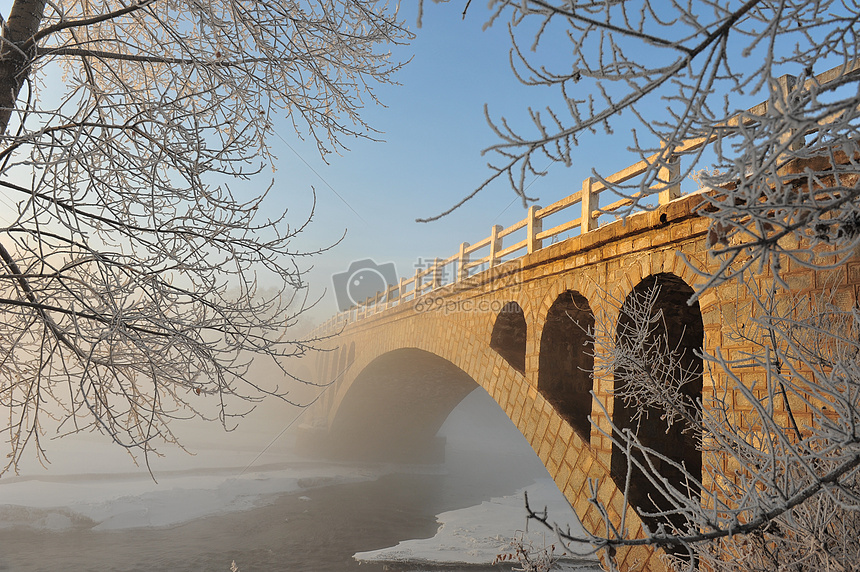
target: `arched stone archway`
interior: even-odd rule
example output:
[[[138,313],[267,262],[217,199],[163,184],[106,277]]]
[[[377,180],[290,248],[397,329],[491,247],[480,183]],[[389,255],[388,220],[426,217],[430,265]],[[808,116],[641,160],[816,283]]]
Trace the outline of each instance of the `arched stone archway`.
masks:
[[[452,363],[432,353],[414,348],[402,348],[379,356],[360,372],[350,386],[330,425],[327,452],[341,458],[398,460],[411,462],[437,460],[444,443],[437,442],[436,433],[448,415],[467,394],[477,387],[476,381]]]
[[[339,356],[342,351],[342,348],[336,348],[330,352],[331,354],[331,358],[329,362],[329,369],[327,378],[329,382],[338,378],[339,373],[338,366]]]
[[[339,377],[341,377],[345,371],[348,363],[347,360],[347,351],[348,351],[346,346],[342,346],[339,350],[339,356],[336,375]]]
[[[317,359],[317,377],[316,379],[318,382],[324,380],[328,372],[328,367],[330,356],[330,352],[320,352]]]
[[[502,356],[513,368],[521,373],[525,373],[526,359],[527,324],[523,310],[517,302],[512,301],[505,304],[495,320],[490,342],[490,347]]]
[[[616,327],[616,350],[623,353],[624,358],[615,364],[613,423],[618,429],[634,431],[642,444],[667,458],[671,463],[652,456],[648,459],[671,484],[691,497],[698,496],[702,472],[702,455],[699,445],[701,426],[697,411],[701,400],[703,380],[703,359],[696,354],[702,350],[704,338],[703,322],[698,302],[688,305],[693,289],[677,276],[669,273],[660,273],[644,278],[628,295],[623,303]],[[635,378],[637,384],[649,379],[662,386],[675,385],[680,387],[681,403],[678,410],[688,415],[690,419],[676,418],[670,427],[665,419],[664,410],[631,401],[620,394],[628,389]],[[666,501],[656,488],[637,468],[633,467],[630,479],[629,503],[639,509],[640,515],[671,509],[671,504]],[[625,452],[613,446],[610,473],[619,488],[623,488],[628,477],[628,458]],[[643,520],[653,526],[664,519],[643,516]],[[695,483],[684,477],[685,473],[693,477]],[[684,471],[677,467],[675,463],[684,466]]]
[[[557,411],[585,441],[589,442],[591,425],[588,418],[592,408],[592,397],[590,393],[593,386],[591,374],[594,365],[593,344],[590,334],[595,322],[593,313],[586,299],[576,291],[568,290],[559,295],[548,311],[540,342],[538,381],[538,389]]]

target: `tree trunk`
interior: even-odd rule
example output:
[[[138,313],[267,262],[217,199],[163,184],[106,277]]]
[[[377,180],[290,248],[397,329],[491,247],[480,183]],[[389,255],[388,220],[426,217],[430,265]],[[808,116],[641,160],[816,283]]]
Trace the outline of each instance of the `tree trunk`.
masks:
[[[5,134],[21,87],[30,72],[29,66],[35,50],[35,45],[32,39],[38,29],[44,14],[46,0],[15,0],[2,33],[3,42],[0,46],[0,135]]]

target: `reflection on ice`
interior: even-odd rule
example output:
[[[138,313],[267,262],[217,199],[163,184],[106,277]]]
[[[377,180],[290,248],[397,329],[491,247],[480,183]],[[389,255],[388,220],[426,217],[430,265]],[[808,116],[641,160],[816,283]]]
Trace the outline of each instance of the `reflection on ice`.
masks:
[[[511,539],[518,538],[537,549],[558,544],[552,532],[539,525],[526,526],[523,491],[528,491],[530,502],[535,506],[547,507],[551,516],[561,522],[572,522],[571,508],[550,479],[539,479],[530,486],[522,488],[512,495],[496,497],[477,506],[441,513],[437,518],[440,525],[435,537],[426,539],[406,540],[393,547],[357,553],[353,557],[360,562],[407,562],[411,564],[479,565],[492,563],[498,555],[510,552]],[[584,564],[582,559],[568,555],[565,559],[570,564]],[[587,569],[597,570],[596,565],[590,564]]]

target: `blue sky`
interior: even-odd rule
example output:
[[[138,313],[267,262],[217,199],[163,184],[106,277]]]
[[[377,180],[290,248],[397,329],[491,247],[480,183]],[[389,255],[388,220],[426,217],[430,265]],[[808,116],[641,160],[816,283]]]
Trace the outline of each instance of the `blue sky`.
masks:
[[[394,262],[399,276],[411,277],[419,260],[456,254],[462,241],[474,243],[489,235],[492,224],[509,225],[526,216],[521,202],[503,180],[496,183],[461,208],[437,223],[416,223],[415,218],[435,215],[450,207],[482,183],[491,174],[480,151],[497,140],[484,118],[483,105],[487,103],[493,117],[505,116],[526,127],[527,109],[555,101],[555,95],[521,85],[511,72],[508,61],[509,38],[504,23],[482,32],[486,10],[473,8],[463,21],[460,6],[426,3],[422,29],[416,28],[415,2],[404,3],[401,14],[417,36],[411,44],[394,50],[401,59],[413,58],[398,76],[399,86],[383,86],[377,93],[386,107],[368,107],[363,116],[382,133],[383,142],[356,140],[347,143],[351,150],[324,163],[310,142],[299,142],[291,132],[282,135],[291,148],[274,139],[277,160],[276,199],[302,213],[311,185],[317,190],[318,208],[314,224],[297,244],[310,248],[338,238],[346,228],[346,237],[336,248],[313,259],[314,269],[308,274],[312,295],[326,293],[314,315],[322,317],[337,310],[329,276],[347,270],[351,261],[369,258],[379,263]],[[528,190],[544,206],[580,189],[593,167],[607,174],[617,171],[638,159],[624,150],[630,138],[595,136],[577,150],[573,168],[552,164],[548,176],[535,179]],[[560,49],[558,58],[571,57]]]
[[[329,251],[314,257],[298,259],[298,265],[308,271],[309,299],[323,298],[311,314],[314,321],[322,321],[338,310],[330,276],[347,270],[352,261],[371,259],[379,263],[394,262],[399,276],[412,277],[419,262],[456,253],[462,241],[474,243],[488,236],[492,225],[508,226],[526,216],[522,203],[503,179],[495,182],[476,198],[438,222],[417,224],[416,218],[432,216],[448,209],[478,186],[491,174],[481,151],[497,140],[483,116],[486,103],[493,118],[503,117],[529,133],[528,107],[540,108],[560,101],[558,94],[520,85],[509,66],[510,41],[504,19],[488,30],[482,29],[488,13],[481,2],[473,3],[465,19],[461,18],[462,3],[438,4],[426,0],[423,27],[417,28],[417,1],[405,0],[400,16],[417,37],[409,45],[392,47],[394,60],[412,60],[395,76],[400,85],[377,86],[376,93],[385,107],[368,102],[362,117],[381,133],[373,135],[385,141],[343,140],[349,150],[322,160],[313,141],[301,140],[290,123],[283,118],[271,143],[276,159],[269,205],[273,212],[289,207],[291,223],[300,225],[309,212],[312,188],[316,190],[317,208],[312,225],[294,241],[296,251],[314,251],[333,244],[346,232],[345,239]],[[528,192],[544,206],[577,191],[593,169],[608,175],[639,159],[625,150],[632,140],[622,127],[615,136],[589,135],[576,150],[572,168],[545,160],[550,175],[530,180]],[[540,53],[545,62],[569,66],[571,48],[565,41],[553,44],[549,38]],[[258,192],[270,182],[264,173],[249,184],[225,181],[243,192]],[[0,0],[0,13],[7,14],[11,1]]]

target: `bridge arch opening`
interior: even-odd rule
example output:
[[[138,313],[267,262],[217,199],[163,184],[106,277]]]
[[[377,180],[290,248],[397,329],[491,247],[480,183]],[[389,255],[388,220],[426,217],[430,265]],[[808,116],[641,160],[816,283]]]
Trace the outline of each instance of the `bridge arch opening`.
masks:
[[[340,347],[338,347],[330,352],[331,356],[330,360],[328,361],[327,382],[330,382],[337,379],[338,373],[338,366],[339,356],[342,350]]]
[[[586,443],[590,442],[591,425],[588,418],[592,408],[592,373],[594,366],[592,333],[594,326],[594,315],[585,297],[573,290],[567,290],[557,297],[548,312],[541,337],[539,358],[538,389]]]
[[[346,370],[347,362],[347,346],[341,346],[339,353],[339,358],[336,375],[340,378]]]
[[[696,352],[703,350],[704,330],[698,302],[687,305],[694,291],[680,278],[670,273],[659,273],[643,279],[625,299],[616,327],[616,349],[626,357],[615,366],[613,421],[617,429],[634,431],[642,444],[685,468],[686,473],[700,483],[702,470],[702,455],[699,443],[701,436],[701,423],[698,411],[703,386],[703,362]],[[644,514],[668,510],[673,507],[635,465],[631,473],[629,500],[652,530],[658,521],[681,525],[673,519],[649,517]],[[655,392],[666,395],[662,388],[673,385],[679,388],[675,402],[681,418],[676,417],[670,427],[665,418],[664,409],[635,402],[625,396],[627,391],[648,379],[655,380],[651,385]],[[665,479],[690,498],[699,497],[699,487],[684,476],[683,470],[652,455],[648,459]],[[624,452],[613,446],[610,472],[618,487],[623,489],[627,478],[628,460]],[[635,453],[637,459],[643,460],[642,453]]]
[[[524,312],[517,302],[513,301],[506,303],[496,318],[491,336],[490,347],[505,359],[513,368],[521,373],[525,373],[526,344],[527,328]]]
[[[351,459],[414,462],[438,462],[444,453],[444,442],[437,439],[438,430],[457,404],[479,385],[468,374],[447,360],[432,353],[415,348],[404,348],[391,351],[376,358],[362,370],[348,388],[331,422],[325,452],[341,458]]]
[[[330,357],[330,352],[320,352],[317,358],[317,380],[324,380],[328,371],[328,364]]]

